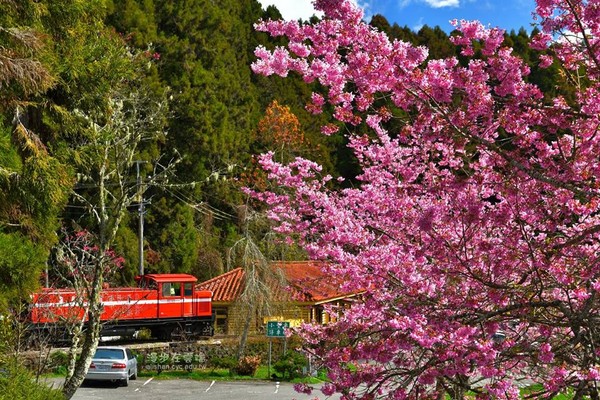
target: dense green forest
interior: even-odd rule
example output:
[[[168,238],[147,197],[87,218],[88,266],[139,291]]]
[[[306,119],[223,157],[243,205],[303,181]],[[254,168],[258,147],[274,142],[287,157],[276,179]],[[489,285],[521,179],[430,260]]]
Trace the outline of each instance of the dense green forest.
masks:
[[[97,230],[99,223],[89,216],[106,206],[97,197],[97,171],[112,166],[99,163],[102,145],[132,131],[140,134],[129,167],[108,175],[129,192],[139,192],[137,203],[129,204],[120,224],[112,248],[125,259],[124,266],[112,279],[116,283],[131,283],[138,269],[138,205],[144,199],[145,240],[144,244],[146,272],[187,272],[205,280],[224,271],[234,243],[251,234],[270,259],[297,258],[303,255],[268,239],[269,227],[262,212],[239,190],[242,185],[266,185],[252,156],[271,149],[283,158],[301,155],[322,162],[327,173],[352,179],[356,166],[345,146],[343,135],[328,137],[319,134],[326,117],[312,115],[303,108],[312,91],[319,91],[318,85],[306,86],[297,76],[286,80],[253,75],[250,69],[254,49],[259,43],[271,48],[278,44],[252,27],[260,18],[282,18],[273,6],[264,11],[256,0],[119,0],[0,0],[0,277],[0,300],[4,306],[41,282],[46,266],[53,277],[56,246],[67,232],[78,229]],[[430,48],[430,59],[459,54],[441,28],[424,27],[417,32],[388,22],[385,17],[376,14],[370,23],[392,37]],[[561,89],[558,73],[538,73],[538,53],[528,48],[531,33],[523,29],[506,33],[506,44],[512,46],[531,65],[531,79],[548,94]]]

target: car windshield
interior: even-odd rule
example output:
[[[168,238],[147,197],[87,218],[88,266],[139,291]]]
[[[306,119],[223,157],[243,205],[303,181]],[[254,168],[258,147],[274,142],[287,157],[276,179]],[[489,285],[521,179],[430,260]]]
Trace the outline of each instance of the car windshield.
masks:
[[[110,349],[98,348],[93,358],[96,359],[124,359],[124,351],[121,349]]]

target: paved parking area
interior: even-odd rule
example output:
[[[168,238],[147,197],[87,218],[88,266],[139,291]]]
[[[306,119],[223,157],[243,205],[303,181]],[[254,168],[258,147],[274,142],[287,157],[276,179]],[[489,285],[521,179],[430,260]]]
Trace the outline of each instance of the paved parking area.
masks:
[[[339,395],[330,397],[325,396],[317,389],[311,396],[295,392],[292,384],[285,382],[249,382],[237,381],[233,382],[215,381],[198,381],[182,379],[158,380],[146,378],[139,378],[135,381],[130,381],[129,387],[121,387],[108,382],[86,382],[76,393],[72,400],[90,400],[94,399],[117,400],[131,400],[135,399],[154,400],[166,399],[189,400],[205,399],[218,400],[250,400],[254,399],[277,400],[287,400],[340,399]],[[59,385],[60,380],[53,380],[52,384]]]

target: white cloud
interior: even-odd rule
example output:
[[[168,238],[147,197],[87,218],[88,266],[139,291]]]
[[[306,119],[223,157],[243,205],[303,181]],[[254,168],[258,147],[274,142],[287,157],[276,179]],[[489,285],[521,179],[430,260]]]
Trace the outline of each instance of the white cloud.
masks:
[[[412,27],[412,29],[414,32],[418,32],[424,26],[423,17],[421,17],[417,23]]]
[[[459,0],[425,0],[425,2],[429,5],[434,8],[453,7],[457,7],[461,4]]]
[[[265,10],[270,5],[275,5],[282,15],[285,20],[295,20],[300,19],[307,20],[314,15],[321,17],[324,15],[321,11],[317,12],[314,8],[311,0],[258,0]],[[351,0],[353,3],[358,5],[362,9],[365,14],[365,19],[369,21],[371,15],[370,10],[372,7],[371,2],[374,0]]]
[[[267,8],[270,5],[275,5],[282,15],[285,20],[295,20],[300,19],[307,20],[315,14],[320,15],[323,13],[317,13],[314,8],[311,0],[258,0],[261,4],[263,8]]]
[[[425,3],[431,7],[435,8],[452,7],[460,7],[460,0],[402,0],[399,2],[400,8],[403,8],[414,2],[420,2]]]

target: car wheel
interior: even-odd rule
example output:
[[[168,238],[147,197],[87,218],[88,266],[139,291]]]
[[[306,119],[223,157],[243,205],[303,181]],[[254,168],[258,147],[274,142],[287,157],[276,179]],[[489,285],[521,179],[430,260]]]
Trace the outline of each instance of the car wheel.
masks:
[[[135,372],[131,375],[130,380],[136,380],[137,378],[137,368],[133,371]]]
[[[129,386],[129,376],[126,377],[126,378],[121,381],[121,385],[125,387]]]

